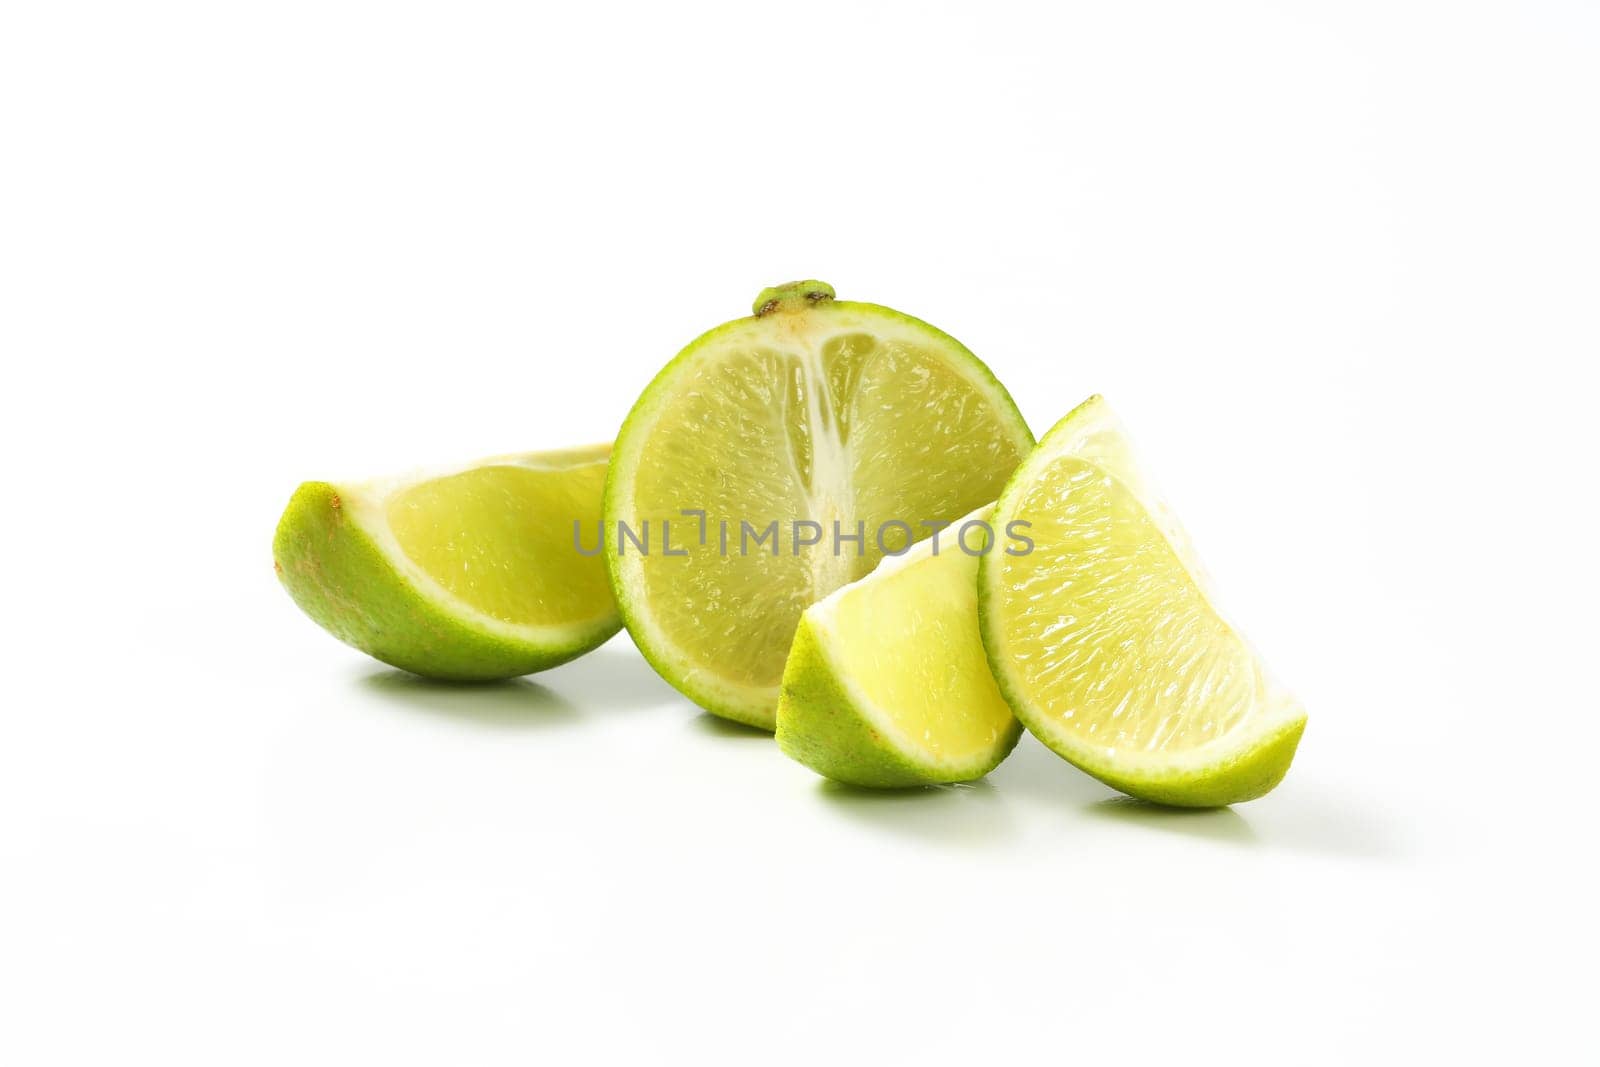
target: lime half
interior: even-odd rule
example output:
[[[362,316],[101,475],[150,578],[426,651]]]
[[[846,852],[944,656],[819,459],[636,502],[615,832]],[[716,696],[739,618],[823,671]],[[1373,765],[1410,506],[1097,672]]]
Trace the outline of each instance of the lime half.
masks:
[[[284,587],[307,614],[337,638],[389,664],[424,676],[455,680],[486,680],[513,677],[555,666],[600,645],[620,628],[597,538],[609,445],[500,457],[443,472],[354,483],[307,482],[294,494],[279,524],[274,542],[275,568]]]
[[[997,502],[995,524],[1004,529],[1023,521],[1032,551],[990,553],[981,561],[979,586],[981,634],[999,687],[1022,723],[1059,755],[1108,784],[1137,797],[1178,806],[1220,806],[1261,796],[1278,784],[1290,765],[1307,718],[1301,705],[1275,681],[1242,637],[1219,613],[1188,539],[1141,473],[1120,423],[1098,395],[1063,417],[1019,468]]]
[[[785,670],[777,716],[777,742],[786,753],[828,778],[862,786],[895,787],[966,781],[985,776],[1011,752],[1022,730],[997,688],[984,655],[977,624],[977,553],[994,542],[985,507],[953,525],[943,536],[929,537],[903,556],[884,559],[870,575],[831,594],[803,614]]]
[[[956,340],[921,321],[877,305],[839,301],[823,282],[802,282],[767,290],[756,300],[756,314],[713,329],[686,347],[645,389],[618,435],[606,492],[607,555],[619,608],[637,645],[663,677],[700,705],[721,716],[772,730],[783,669],[801,614],[807,607],[948,522],[992,501],[1033,440],[1010,396],[983,364]]]

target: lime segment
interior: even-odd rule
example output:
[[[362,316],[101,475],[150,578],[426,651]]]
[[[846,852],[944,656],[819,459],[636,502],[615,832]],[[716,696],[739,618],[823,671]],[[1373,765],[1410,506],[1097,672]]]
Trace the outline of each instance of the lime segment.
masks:
[[[996,523],[1026,522],[1035,550],[1020,555],[990,554],[980,566],[982,634],[995,675],[1018,718],[1056,752],[1090,773],[1135,796],[1178,805],[1212,806],[1250,799],[1274,787],[1287,770],[1306,719],[1301,705],[1276,683],[1254,651],[1217,610],[1188,539],[1146,482],[1118,421],[1097,396],[1061,420],[1018,471],[998,501]]]
[[[335,484],[314,481],[300,487],[284,512],[273,543],[279,580],[302,609],[337,638],[389,664],[429,677],[457,680],[485,680],[518,676],[558,665],[602,643],[621,627],[596,539],[609,446],[501,457],[438,473]]]
[[[839,590],[805,611],[787,667],[777,717],[777,739],[783,751],[827,777],[857,785],[887,787],[967,781],[990,772],[1012,750],[1022,730],[993,681],[976,626],[978,556],[967,554],[953,531],[917,544],[904,556],[885,559],[869,576]],[[986,520],[989,509],[982,509],[955,526]],[[971,538],[975,550],[985,542]]]

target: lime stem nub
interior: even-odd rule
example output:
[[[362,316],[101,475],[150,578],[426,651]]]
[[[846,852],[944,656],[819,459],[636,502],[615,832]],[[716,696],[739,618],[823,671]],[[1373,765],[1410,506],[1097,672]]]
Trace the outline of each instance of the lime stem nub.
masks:
[[[754,315],[765,316],[781,311],[789,312],[804,309],[834,299],[836,295],[832,285],[816,280],[804,280],[767,288],[760,293],[753,305]]]

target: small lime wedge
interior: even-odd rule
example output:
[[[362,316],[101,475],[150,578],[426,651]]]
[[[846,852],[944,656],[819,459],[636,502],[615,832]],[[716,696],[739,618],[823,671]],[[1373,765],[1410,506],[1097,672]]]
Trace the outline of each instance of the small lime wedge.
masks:
[[[994,542],[987,525],[989,507],[953,524],[947,533],[922,541],[904,555],[884,559],[870,575],[831,594],[803,613],[783,678],[776,733],[781,750],[826,777],[861,786],[896,787],[966,781],[985,776],[1011,752],[1022,730],[997,688],[984,655],[977,626],[977,554],[983,546]]]
[[[596,540],[609,444],[571,450],[498,457],[439,473],[336,484],[310,481],[297,490],[280,520],[274,542],[274,561],[280,580],[297,604],[332,635],[384,662],[420,675],[449,680],[487,680],[513,677],[556,666],[601,644],[621,627]]]
[[[999,688],[1023,724],[1059,755],[1108,784],[1138,798],[1179,806],[1215,807],[1256,798],[1273,789],[1287,772],[1306,722],[1304,708],[1268,674],[1262,662],[1220,612],[1182,527],[1160,501],[1135,461],[1127,438],[1109,407],[1097,395],[1062,418],[1018,469],[997,502],[995,524],[1004,530],[1021,521],[1035,548],[1025,553],[990,553],[980,562],[980,632]]]

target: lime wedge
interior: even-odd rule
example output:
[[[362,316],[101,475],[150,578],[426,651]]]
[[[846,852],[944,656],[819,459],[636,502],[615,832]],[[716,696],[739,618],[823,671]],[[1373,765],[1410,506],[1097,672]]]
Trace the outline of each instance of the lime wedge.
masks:
[[[928,523],[949,522],[992,500],[1033,440],[1009,395],[983,364],[955,339],[916,319],[876,305],[838,301],[825,283],[802,282],[767,290],[756,300],[756,314],[713,329],[686,347],[644,390],[617,437],[606,492],[607,555],[619,608],[636,644],[663,677],[704,708],[730,719],[773,730],[784,663],[804,608],[870,571],[878,559],[930,534]]]
[[[298,606],[334,636],[384,662],[421,675],[450,680],[486,680],[513,677],[556,666],[603,643],[620,628],[597,538],[609,445],[500,457],[444,472],[355,483],[305,482],[292,497],[275,533],[274,560],[280,580]]]
[[[1063,418],[1021,465],[997,502],[995,524],[1004,531],[1020,520],[1034,548],[1024,553],[993,552],[981,560],[979,584],[981,633],[995,677],[1016,715],[1031,732],[1065,759],[1117,789],[1141,798],[1177,806],[1219,806],[1260,797],[1278,784],[1288,769],[1307,719],[1303,707],[1272,678],[1259,658],[1219,613],[1188,539],[1139,471],[1126,436],[1107,404],[1096,395]]]
[[[991,509],[986,507],[957,522],[945,534],[924,540],[904,555],[884,559],[870,575],[829,595],[803,613],[783,678],[776,733],[781,750],[826,777],[858,786],[895,787],[966,781],[982,777],[999,764],[1013,749],[1022,731],[992,678],[979,636],[977,614],[977,553],[993,541],[987,523]]]

